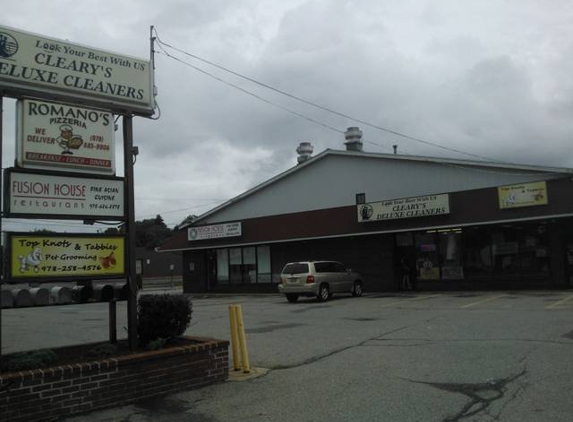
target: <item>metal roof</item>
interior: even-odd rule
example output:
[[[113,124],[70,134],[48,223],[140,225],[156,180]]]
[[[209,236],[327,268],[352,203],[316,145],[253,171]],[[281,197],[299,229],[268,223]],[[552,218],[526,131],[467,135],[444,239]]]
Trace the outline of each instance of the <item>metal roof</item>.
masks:
[[[361,158],[388,159],[409,162],[420,162],[435,163],[441,165],[459,167],[469,167],[485,169],[492,172],[505,170],[509,170],[513,173],[520,170],[530,173],[551,174],[561,174],[566,175],[573,174],[573,169],[567,168],[540,166],[510,163],[481,161],[434,157],[394,154],[347,151],[327,149],[319,154],[261,183],[201,215],[191,223],[181,226],[180,229],[188,227],[192,225],[196,225],[206,218],[226,208],[288,176],[329,156],[340,156]]]

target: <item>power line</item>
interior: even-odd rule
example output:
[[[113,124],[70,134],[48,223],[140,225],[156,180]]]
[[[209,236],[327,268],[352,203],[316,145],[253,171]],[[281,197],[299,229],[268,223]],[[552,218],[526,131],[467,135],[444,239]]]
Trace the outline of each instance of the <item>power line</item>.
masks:
[[[313,102],[289,93],[262,82],[256,80],[193,54],[173,46],[161,40],[157,32],[156,28],[154,28],[156,38],[162,50],[166,53],[162,46],[170,48],[178,52],[217,68],[253,83],[303,103],[339,116],[362,124],[394,135],[448,151],[473,157],[488,161],[501,162],[493,158],[470,153],[454,148],[444,146],[434,142],[429,141],[386,128],[332,109]]]
[[[261,101],[283,110],[289,113],[339,133],[343,133],[345,132],[329,125],[285,107],[271,101],[245,89],[216,76],[204,70],[178,58],[165,51],[161,46],[163,52],[157,52],[194,69],[199,72],[204,74],[218,81],[234,88],[246,94],[254,97]]]
[[[222,202],[220,201],[219,201],[211,203],[198,205],[192,207],[175,210],[160,212],[159,212],[152,214],[148,214],[141,216],[138,217],[140,218],[149,217],[153,217],[157,215],[161,215],[174,213],[178,212],[187,211],[198,208],[211,206],[214,205],[219,204]]]

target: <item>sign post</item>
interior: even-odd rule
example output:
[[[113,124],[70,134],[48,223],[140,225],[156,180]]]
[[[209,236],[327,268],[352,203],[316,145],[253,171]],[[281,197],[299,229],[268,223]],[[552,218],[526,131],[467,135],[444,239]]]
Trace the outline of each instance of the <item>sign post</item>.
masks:
[[[2,196],[0,193],[0,267],[0,287],[5,282],[4,277],[4,247],[2,243],[2,225],[3,211]],[[2,89],[0,87],[0,165],[2,162],[3,140],[2,134],[3,132],[3,100],[4,94]],[[2,308],[0,305],[0,358],[2,355]],[[2,186],[2,173],[0,170],[0,190]]]
[[[133,155],[133,129],[132,116],[123,116],[124,157],[126,204],[126,211],[125,232],[127,247],[126,272],[129,289],[128,296],[128,341],[131,350],[136,350],[138,341],[137,336],[137,297],[138,287],[136,279],[135,234],[134,186]]]
[[[122,237],[124,253],[123,267],[128,287],[128,340],[130,349],[134,350],[138,347],[137,330],[137,298],[138,286],[136,277],[134,187],[133,115],[150,117],[155,114],[155,98],[153,46],[154,37],[150,36],[151,52],[149,61],[92,48],[7,27],[0,25],[0,164],[2,156],[2,102],[4,95],[18,99],[17,148],[16,169],[8,170],[4,185],[0,171],[0,186],[5,188],[5,195],[0,195],[0,233],[3,217],[30,218],[45,215],[60,219],[107,220],[120,221],[124,224],[125,232]],[[39,267],[34,256],[18,257],[22,262],[18,276],[35,277],[28,272],[28,264],[38,271],[57,273],[73,268],[85,279],[97,277],[92,271],[100,271],[100,266],[108,272],[120,262],[114,255],[105,256],[77,253],[72,257],[76,264],[67,265],[57,262],[70,259],[67,252],[52,253],[52,264]],[[123,116],[124,178],[115,177],[114,115]],[[0,259],[3,275],[8,274],[2,253],[0,249]],[[86,247],[78,240],[77,252]],[[0,310],[0,355],[1,351],[1,314]],[[116,337],[110,326],[110,338]],[[33,256],[34,249],[26,252]]]

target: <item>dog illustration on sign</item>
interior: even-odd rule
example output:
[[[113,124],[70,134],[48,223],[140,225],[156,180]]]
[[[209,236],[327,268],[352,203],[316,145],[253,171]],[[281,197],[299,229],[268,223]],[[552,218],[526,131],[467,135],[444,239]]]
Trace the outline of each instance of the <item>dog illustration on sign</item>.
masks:
[[[39,272],[39,266],[42,260],[42,248],[36,247],[26,256],[18,255],[18,259],[20,263],[20,272],[27,272],[31,267],[35,273]]]

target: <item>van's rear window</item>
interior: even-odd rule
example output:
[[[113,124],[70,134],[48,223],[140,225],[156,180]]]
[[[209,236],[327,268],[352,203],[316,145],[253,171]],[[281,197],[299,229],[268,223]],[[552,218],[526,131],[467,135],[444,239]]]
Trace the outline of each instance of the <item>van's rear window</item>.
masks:
[[[292,264],[287,264],[284,268],[282,272],[284,274],[293,274],[308,273],[309,269],[308,264],[304,263],[290,263]]]

